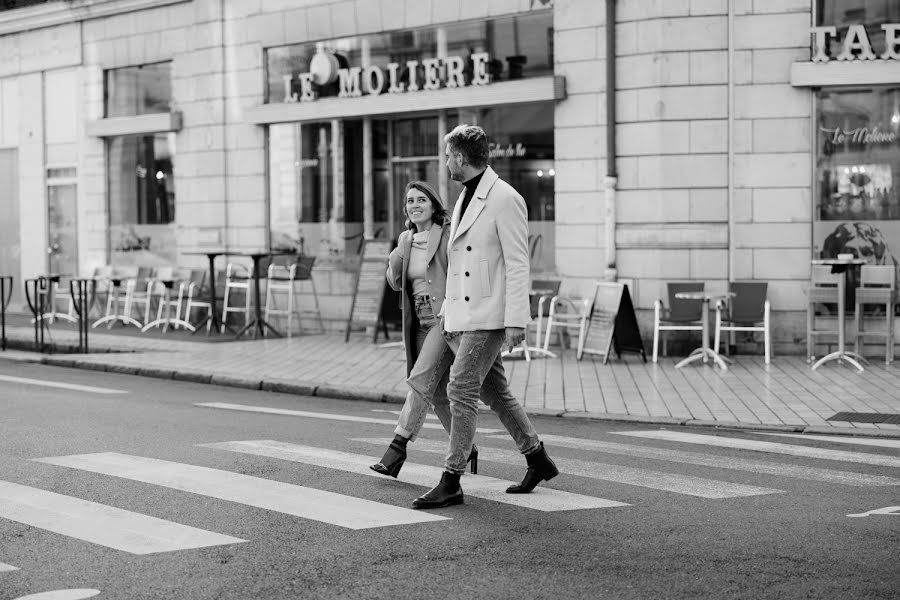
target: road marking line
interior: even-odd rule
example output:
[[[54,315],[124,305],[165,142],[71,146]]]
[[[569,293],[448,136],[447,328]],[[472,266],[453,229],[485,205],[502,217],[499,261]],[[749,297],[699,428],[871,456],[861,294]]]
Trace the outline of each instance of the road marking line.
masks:
[[[76,384],[58,382],[41,380],[4,375],[0,375],[0,381],[55,388],[101,394],[125,394],[129,391],[80,385]]]
[[[375,409],[374,409],[371,409],[371,412],[392,414],[399,417],[402,411],[400,410]],[[426,414],[426,419],[431,420],[438,420],[437,416],[431,413]]]
[[[210,468],[150,458],[114,453],[90,454],[34,459],[39,462],[78,469],[118,477],[207,496],[352,529],[360,529],[444,520],[444,517],[316,489]]]
[[[627,504],[606,499],[576,494],[540,486],[534,493],[521,495],[508,494],[504,491],[512,482],[489,477],[467,474],[463,480],[464,495],[546,512],[627,506]],[[292,461],[340,470],[360,475],[372,476],[390,483],[389,479],[372,471],[368,466],[374,463],[372,457],[269,440],[255,440],[205,444],[201,446]],[[399,481],[430,488],[440,480],[441,468],[405,462],[399,476]]]
[[[867,517],[873,515],[891,515],[900,516],[900,506],[891,506],[878,509],[871,510],[863,513],[855,514],[847,514],[846,517]]]
[[[803,466],[730,457],[724,457],[665,448],[645,447],[634,445],[542,434],[540,439],[557,446],[672,462],[780,476],[854,486],[879,486],[900,485],[900,479],[883,476]],[[493,436],[489,438],[505,439],[505,436]],[[491,460],[486,452],[485,459]]]
[[[20,597],[14,600],[85,600],[96,596],[100,594],[100,590],[92,589],[69,589],[65,590],[57,590],[28,595]]]
[[[699,497],[716,499],[762,495],[782,492],[782,490],[773,489],[651,470],[580,460],[554,457],[554,461],[561,472],[582,477],[620,483]],[[524,466],[524,459],[520,453],[491,447],[484,448],[479,457],[480,459],[515,466]],[[415,449],[433,453],[446,454],[446,444],[429,440],[417,440],[414,444]],[[355,441],[379,443],[376,439],[360,439]]]
[[[877,447],[900,448],[900,440],[892,439],[877,439],[854,437],[845,437],[833,435],[792,434],[765,432],[750,432],[760,435],[774,436],[823,441],[847,444],[872,446]]]
[[[254,412],[311,418],[387,425],[396,426],[396,420],[392,420],[314,412],[236,404],[216,402],[208,403],[195,403],[195,406],[250,412]],[[485,434],[499,433],[503,430],[496,429],[476,428],[477,432]],[[441,424],[423,423],[424,428],[444,430]]]
[[[245,542],[244,540],[81,499],[0,480],[0,517],[70,537],[134,554],[140,555]]]
[[[893,457],[873,454],[798,446],[786,444],[736,438],[729,438],[698,434],[686,433],[662,430],[655,431],[613,432],[617,435],[705,445],[762,452],[783,454],[811,458],[831,460],[900,468],[900,457]]]
[[[0,572],[7,572],[19,570],[19,568],[5,563],[0,563]]]

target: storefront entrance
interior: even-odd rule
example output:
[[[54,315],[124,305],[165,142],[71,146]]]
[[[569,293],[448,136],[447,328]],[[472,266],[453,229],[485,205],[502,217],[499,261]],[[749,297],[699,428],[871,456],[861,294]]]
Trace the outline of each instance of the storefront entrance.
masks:
[[[48,179],[48,273],[73,277],[78,275],[77,226],[77,200],[76,185],[74,180],[62,179]]]

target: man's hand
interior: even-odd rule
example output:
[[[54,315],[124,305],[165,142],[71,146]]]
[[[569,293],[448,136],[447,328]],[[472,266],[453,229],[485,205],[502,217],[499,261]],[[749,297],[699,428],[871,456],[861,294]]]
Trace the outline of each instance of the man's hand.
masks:
[[[525,336],[525,329],[516,327],[506,327],[506,341],[509,351],[521,344]]]

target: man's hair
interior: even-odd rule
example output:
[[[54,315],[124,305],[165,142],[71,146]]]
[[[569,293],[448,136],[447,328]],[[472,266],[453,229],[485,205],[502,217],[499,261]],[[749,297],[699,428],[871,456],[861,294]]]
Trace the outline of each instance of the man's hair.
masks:
[[[462,153],[467,162],[475,168],[482,168],[487,166],[489,155],[489,147],[487,135],[481,127],[472,125],[460,124],[444,137],[444,142],[450,146],[454,151]]]

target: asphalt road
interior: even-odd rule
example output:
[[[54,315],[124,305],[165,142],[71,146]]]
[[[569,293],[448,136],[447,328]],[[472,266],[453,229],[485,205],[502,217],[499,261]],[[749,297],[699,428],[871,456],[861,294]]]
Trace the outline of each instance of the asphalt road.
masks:
[[[358,471],[379,458],[392,433],[397,405],[309,398],[86,371],[0,361],[0,600],[44,593],[43,600],[89,597],[65,590],[99,590],[98,599],[463,598],[718,598],[900,598],[900,445],[878,446],[740,432],[537,418],[534,422],[563,473],[527,498],[532,507],[499,502],[486,477],[518,482],[525,464],[495,417],[487,412],[478,426],[501,431],[476,436],[481,452],[478,477],[464,476],[465,504],[435,511],[408,511],[411,501],[438,480],[446,435],[438,428],[425,430],[397,481]],[[135,554],[133,545],[145,533],[129,532],[140,515],[156,518],[147,543],[183,543],[169,528],[187,526],[210,546]],[[264,413],[197,405],[220,403],[318,414]],[[95,390],[48,387],[52,383],[100,388]],[[747,444],[749,449],[712,445]]]

